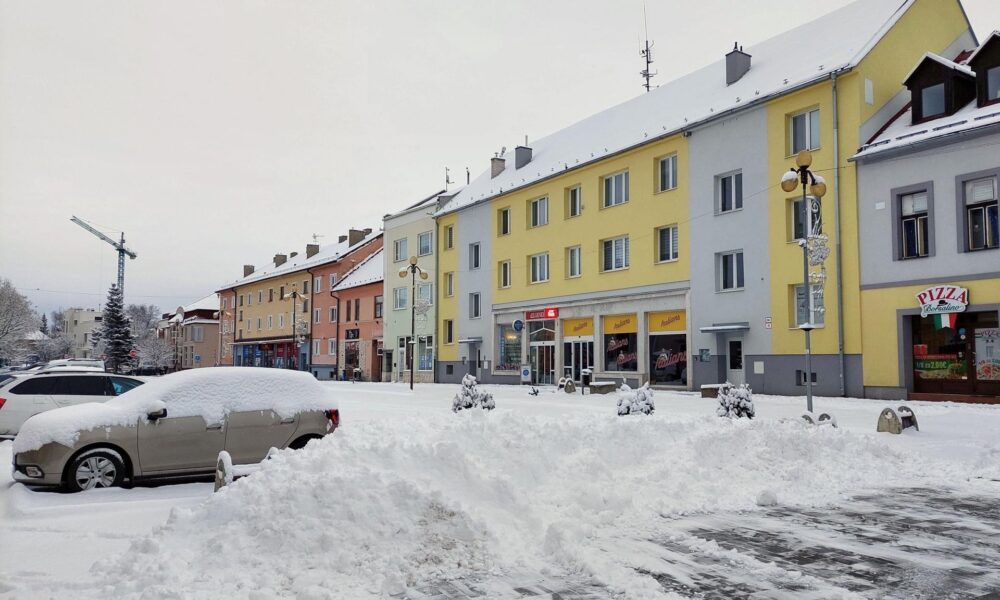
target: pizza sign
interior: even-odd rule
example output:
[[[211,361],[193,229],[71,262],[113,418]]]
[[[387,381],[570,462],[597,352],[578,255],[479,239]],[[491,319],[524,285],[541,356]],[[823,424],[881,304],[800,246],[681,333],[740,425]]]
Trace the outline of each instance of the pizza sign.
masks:
[[[917,294],[916,297],[921,306],[921,316],[966,312],[969,294],[967,289],[949,285],[941,285],[928,288]]]

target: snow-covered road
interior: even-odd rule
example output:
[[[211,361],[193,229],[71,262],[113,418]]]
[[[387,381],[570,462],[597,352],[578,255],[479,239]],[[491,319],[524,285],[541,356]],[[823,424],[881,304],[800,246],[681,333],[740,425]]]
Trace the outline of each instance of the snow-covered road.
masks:
[[[912,403],[922,430],[898,436],[873,433],[878,413],[888,402],[818,398],[817,409],[836,414],[840,429],[806,427],[798,421],[804,399],[757,396],[757,420],[734,422],[714,417],[715,403],[689,394],[657,393],[654,417],[615,417],[615,396],[570,396],[545,390],[535,398],[519,387],[486,386],[496,396],[497,411],[451,414],[450,401],[458,386],[418,385],[414,392],[399,384],[329,384],[341,394],[342,430],[317,445],[272,461],[261,472],[213,495],[207,482],[91,492],[75,495],[35,492],[10,482],[8,468],[0,469],[0,598],[124,597],[312,597],[316,598],[431,597],[524,597],[532,589],[579,589],[578,597],[660,598],[710,585],[691,573],[728,552],[752,574],[754,561],[778,561],[803,540],[770,549],[721,534],[742,518],[769,531],[797,526],[775,523],[776,514],[807,515],[811,507],[827,507],[830,515],[845,515],[853,496],[873,497],[869,504],[936,498],[920,515],[931,521],[945,512],[942,497],[972,505],[1000,488],[1000,407]],[[1000,526],[1000,513],[966,516],[963,525],[989,532]],[[834,581],[799,589],[872,597]],[[0,443],[0,463],[9,464],[10,442]],[[684,555],[677,549],[695,538],[700,546]],[[777,574],[774,590],[796,575]],[[758,506],[759,498],[775,498],[779,506]],[[848,532],[850,518],[833,517]],[[970,590],[990,589],[986,578]],[[948,528],[937,528],[932,535],[947,537]],[[801,530],[816,529],[802,517]]]

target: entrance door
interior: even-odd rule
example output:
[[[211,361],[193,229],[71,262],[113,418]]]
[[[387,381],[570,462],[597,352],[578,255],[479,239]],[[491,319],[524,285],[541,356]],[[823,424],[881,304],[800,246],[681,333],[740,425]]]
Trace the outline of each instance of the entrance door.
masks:
[[[530,348],[530,358],[532,369],[532,383],[544,385],[555,383],[555,346],[551,344],[533,345]]]
[[[581,370],[587,368],[593,368],[593,341],[572,341],[564,343],[564,371],[563,376],[572,378],[576,382],[581,382]]]
[[[728,341],[728,354],[727,359],[728,363],[727,374],[727,378],[728,382],[739,386],[745,382],[742,341],[741,339],[734,339]]]

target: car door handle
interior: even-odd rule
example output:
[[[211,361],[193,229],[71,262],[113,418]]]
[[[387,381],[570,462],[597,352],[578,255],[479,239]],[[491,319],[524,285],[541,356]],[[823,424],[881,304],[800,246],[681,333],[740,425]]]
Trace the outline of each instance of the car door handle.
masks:
[[[219,430],[223,427],[221,423],[216,423],[218,424],[211,424],[206,426],[206,430]]]
[[[288,417],[290,418],[285,418],[280,421],[281,424],[289,424],[294,422],[296,418],[292,417]]]

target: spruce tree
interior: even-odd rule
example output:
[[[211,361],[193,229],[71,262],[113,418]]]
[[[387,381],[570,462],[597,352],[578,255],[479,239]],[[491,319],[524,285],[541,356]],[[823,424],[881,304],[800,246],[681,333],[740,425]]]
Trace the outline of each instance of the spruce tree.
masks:
[[[116,285],[112,285],[109,291],[107,301],[103,313],[102,324],[95,336],[103,345],[107,363],[112,372],[119,372],[122,367],[130,362],[130,353],[135,345],[129,322],[124,313],[123,299],[122,292]]]
[[[49,331],[47,319],[47,316],[43,313],[41,316],[40,332],[43,334],[48,335]]]

